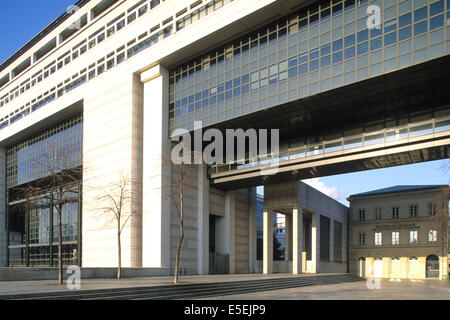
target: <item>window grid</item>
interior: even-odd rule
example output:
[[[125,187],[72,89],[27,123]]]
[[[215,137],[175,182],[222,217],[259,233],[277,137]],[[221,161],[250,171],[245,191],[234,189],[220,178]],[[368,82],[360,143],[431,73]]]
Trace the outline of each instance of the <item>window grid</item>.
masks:
[[[42,168],[46,166],[37,167],[46,159],[42,158],[49,152],[50,148],[54,148],[58,152],[65,152],[70,155],[69,163],[75,167],[81,165],[82,159],[82,124],[83,118],[81,114],[64,122],[63,123],[45,131],[7,149],[7,166],[6,171],[7,187],[9,188],[35,180],[48,174]]]
[[[445,27],[443,21],[436,24],[435,28],[427,28],[427,35],[439,29],[439,35],[434,34],[435,42],[425,43],[426,48],[430,47],[423,57],[420,47],[422,33],[408,35],[407,28],[414,26],[414,13],[416,9],[397,3],[390,3],[385,6],[392,13],[383,20],[382,30],[368,32],[365,26],[366,16],[364,10],[369,4],[365,2],[346,1],[346,7],[342,10],[334,11],[334,6],[325,1],[321,6],[314,5],[220,48],[208,54],[176,68],[170,72],[170,131],[181,127],[192,130],[194,121],[202,121],[205,126],[323,91],[423,61],[423,58],[434,57],[445,54]],[[433,9],[433,14],[423,16],[423,10],[436,6],[434,2],[419,8],[417,23],[431,23],[430,18],[445,14],[443,6]],[[229,83],[229,91],[219,91]],[[343,6],[343,2],[337,2],[336,7]],[[407,21],[410,14],[411,22]]]
[[[108,70],[130,58],[173,34],[173,25],[171,24],[158,31],[153,33],[146,39],[135,45],[128,45],[127,54],[125,58],[124,45],[120,47],[116,51],[116,63],[111,59],[109,62],[109,66]],[[95,70],[95,62],[93,67],[89,67],[89,77],[85,74],[87,67],[80,72],[81,76],[67,85],[60,88],[63,84],[58,85],[57,94],[53,93],[47,96],[43,99],[40,97],[32,101],[33,104],[37,99],[41,99],[35,105],[39,107],[32,108],[32,112],[51,102],[99,75],[105,72],[105,65],[98,65]],[[30,114],[29,102],[26,106],[22,106],[21,109],[27,108],[23,113],[17,114],[13,117],[17,117],[11,122],[8,115],[1,119],[0,120],[0,130]],[[92,48],[96,45],[95,38],[80,48],[80,55],[87,51],[87,47]],[[231,0],[212,0],[211,2],[218,4],[219,2],[224,4],[219,6],[218,5],[214,7],[214,11],[233,1]],[[151,9],[158,5],[161,1],[151,0]],[[26,88],[32,87],[36,82],[35,78],[31,83],[26,84]],[[63,67],[63,60],[58,63],[58,70]],[[10,101],[9,95],[8,94],[5,101]],[[4,101],[0,101],[0,107],[4,105]],[[51,91],[51,92],[55,91],[55,87],[49,91]],[[54,66],[50,68],[57,70]],[[24,89],[22,93],[26,91],[28,89]],[[125,24],[124,19],[122,28]],[[44,95],[48,95],[47,91]],[[121,23],[120,21],[117,26]]]

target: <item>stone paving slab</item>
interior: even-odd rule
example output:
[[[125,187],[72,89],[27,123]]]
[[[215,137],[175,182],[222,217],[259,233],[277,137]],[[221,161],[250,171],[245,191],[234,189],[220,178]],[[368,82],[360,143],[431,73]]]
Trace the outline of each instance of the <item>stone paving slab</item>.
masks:
[[[382,280],[380,284],[380,289],[370,290],[367,285],[366,281],[326,285],[320,285],[255,293],[212,297],[207,300],[356,300],[354,299],[363,300],[450,300],[450,289],[448,281],[444,282],[440,280],[406,280],[398,281]]]
[[[165,277],[132,278],[120,279],[86,279],[81,281],[81,290],[96,290],[122,288],[129,288],[163,286],[173,285],[173,277]],[[21,294],[38,293],[61,292],[70,291],[66,285],[61,286],[57,284],[57,281],[41,280],[33,281],[0,281],[0,296],[4,295]],[[326,275],[337,275],[335,274],[304,274],[300,275],[284,274],[273,274],[269,275],[255,274],[240,274],[238,275],[217,275],[195,276],[180,276],[179,280],[181,284],[209,283],[222,282],[239,281],[258,280],[297,277],[306,277]]]

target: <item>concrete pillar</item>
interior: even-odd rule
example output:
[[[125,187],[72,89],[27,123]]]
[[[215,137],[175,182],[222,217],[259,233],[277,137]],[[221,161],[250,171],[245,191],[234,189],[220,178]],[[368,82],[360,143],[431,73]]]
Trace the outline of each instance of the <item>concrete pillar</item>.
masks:
[[[329,242],[330,246],[329,247],[329,260],[330,262],[334,261],[334,219],[330,218],[330,225]]]
[[[209,182],[207,176],[207,166],[198,166],[198,209],[197,226],[198,230],[197,241],[197,271],[199,275],[204,275],[209,274],[209,188]]]
[[[256,271],[257,234],[257,222],[256,224],[257,216],[257,191],[256,187],[254,187],[249,189],[249,273],[255,273]]]
[[[285,217],[286,224],[285,227],[285,260],[288,261],[292,260],[293,256],[293,215],[289,214],[286,214]]]
[[[312,213],[312,219],[311,242],[311,261],[312,259],[311,265],[312,269],[311,272],[314,273],[318,273],[319,271],[320,255],[320,214],[316,213]]]
[[[142,253],[143,267],[170,267],[170,224],[171,208],[169,195],[171,191],[170,184],[170,155],[168,119],[168,71],[159,65],[141,74],[141,80],[144,84],[143,141],[143,230]]]
[[[216,218],[216,252],[222,254],[229,254],[229,273],[231,274],[235,272],[235,191],[230,191],[225,194],[225,216],[222,218]]]
[[[300,208],[294,208],[292,213],[293,219],[293,262],[292,266],[293,270],[293,274],[302,274],[303,246],[303,214],[301,206]]]
[[[273,222],[273,211],[265,208],[263,215],[263,274],[271,274],[273,271],[273,229],[274,231]]]
[[[448,254],[447,256],[443,256],[439,257],[440,269],[440,273],[439,278],[443,280],[448,280]]]
[[[6,152],[4,148],[0,148],[0,267],[4,267],[7,266],[6,255],[7,257],[7,238],[6,213],[6,179]]]

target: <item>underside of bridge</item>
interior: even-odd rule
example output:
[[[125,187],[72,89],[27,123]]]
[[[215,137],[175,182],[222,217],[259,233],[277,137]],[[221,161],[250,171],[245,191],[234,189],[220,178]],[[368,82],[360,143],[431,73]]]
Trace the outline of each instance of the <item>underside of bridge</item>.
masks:
[[[259,111],[213,126],[223,132],[227,129],[280,129],[280,145],[320,143],[324,136],[346,136],[348,132],[362,132],[371,127],[388,128],[436,117],[448,117],[450,113],[450,79],[447,74],[450,69],[450,55],[425,63],[356,83],[274,107]],[[235,170],[219,176],[211,174],[211,183],[217,188],[228,190],[260,185],[367,170],[448,158],[450,133],[448,130],[437,139],[420,140],[420,143],[407,143],[395,145],[393,149],[386,151],[385,147],[379,150],[372,148],[368,154],[365,149],[345,154],[346,159],[338,161],[309,162],[295,167],[289,162],[280,164],[280,169],[278,174],[268,176],[261,174],[259,169],[249,170]]]

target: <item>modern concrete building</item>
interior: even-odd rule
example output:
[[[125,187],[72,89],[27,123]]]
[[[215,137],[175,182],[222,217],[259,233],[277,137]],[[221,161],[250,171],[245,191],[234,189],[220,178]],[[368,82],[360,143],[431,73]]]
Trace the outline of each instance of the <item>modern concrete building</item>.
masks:
[[[434,185],[418,185],[416,186],[398,186],[352,195],[347,199],[350,203],[350,214],[349,263],[350,271],[363,277],[374,277],[408,279],[445,278],[448,274],[448,215],[449,199],[448,186]]]
[[[194,121],[202,121],[203,130],[214,128],[223,132],[228,128],[279,129],[280,153],[271,154],[269,162],[276,163],[279,169],[276,174],[265,174],[267,154],[259,150],[261,160],[197,166],[185,180],[185,233],[181,261],[182,272],[204,274],[212,272],[211,253],[228,257],[226,271],[233,273],[261,271],[267,273],[276,271],[272,257],[272,212],[285,213],[289,236],[289,263],[279,267],[294,273],[344,270],[346,229],[345,208],[328,199],[314,201],[313,192],[297,181],[313,177],[447,158],[450,141],[450,102],[449,81],[450,51],[448,18],[450,5],[449,0],[357,1],[256,0],[79,0],[76,5],[49,25],[0,66],[0,266],[55,266],[58,226],[62,225],[63,251],[66,264],[76,263],[87,268],[104,268],[117,266],[116,227],[104,216],[104,194],[127,177],[132,201],[126,211],[133,214],[122,232],[122,265],[165,274],[173,272],[178,234],[178,214],[172,198],[178,175],[167,159],[171,149],[170,138],[176,129],[185,128],[194,136]],[[265,185],[263,253],[261,268],[256,260],[256,186]],[[66,176],[65,198],[56,199],[53,177]],[[372,5],[380,9],[375,17],[381,25],[370,26]],[[58,224],[56,210],[59,204],[63,205],[62,223]]]

